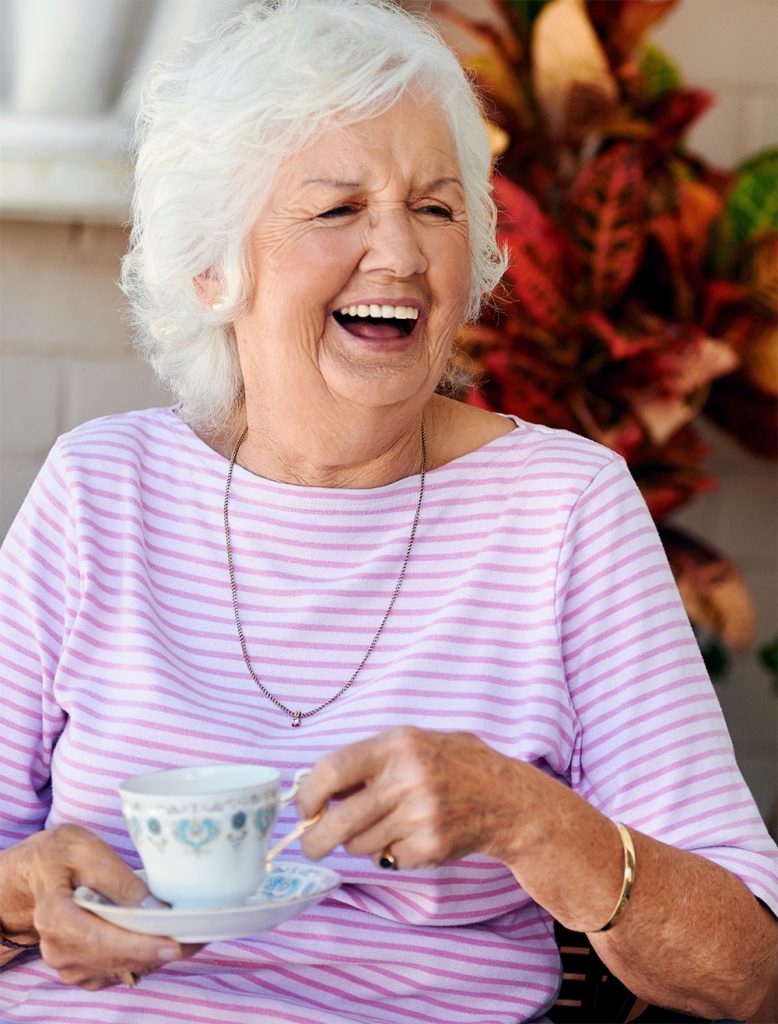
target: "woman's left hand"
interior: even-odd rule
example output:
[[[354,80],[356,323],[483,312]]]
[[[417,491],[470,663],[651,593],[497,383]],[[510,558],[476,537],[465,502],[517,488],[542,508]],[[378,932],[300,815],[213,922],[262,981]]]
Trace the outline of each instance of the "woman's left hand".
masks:
[[[523,793],[531,767],[501,755],[471,733],[444,733],[400,726],[324,755],[301,785],[297,803],[301,816],[311,817],[324,807],[327,812],[302,836],[302,849],[307,858],[318,860],[342,844],[351,854],[371,856],[377,863],[383,852],[390,850],[398,868],[406,870],[437,865],[477,851],[505,860],[515,839]]]

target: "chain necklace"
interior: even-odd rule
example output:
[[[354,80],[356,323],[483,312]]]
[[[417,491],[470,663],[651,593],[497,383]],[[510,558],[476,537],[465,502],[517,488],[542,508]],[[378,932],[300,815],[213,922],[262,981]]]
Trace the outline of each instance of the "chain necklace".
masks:
[[[419,493],[404,559],[386,611],[362,659],[346,683],[333,695],[318,706],[306,711],[291,710],[266,688],[257,675],[251,662],[240,618],[228,512],[229,495],[234,466],[240,448],[248,432],[248,425],[243,431],[233,449],[226,478],[223,506],[223,516],[225,539],[234,617],[243,657],[247,670],[258,688],[275,706],[292,718],[292,727],[299,727],[302,719],[312,716],[337,700],[353,683],[375,648],[394,605],[404,580],[416,534],[423,499],[427,459],[427,452],[425,426],[422,420],[421,429],[421,459]]]

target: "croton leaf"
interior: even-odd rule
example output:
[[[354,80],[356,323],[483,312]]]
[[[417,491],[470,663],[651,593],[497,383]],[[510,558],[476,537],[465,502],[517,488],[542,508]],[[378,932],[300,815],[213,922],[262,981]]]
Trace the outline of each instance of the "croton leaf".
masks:
[[[709,452],[692,424],[687,424],[674,434],[667,443],[657,446],[648,440],[633,456],[629,466],[655,520],[660,521],[676,509],[699,495],[715,488],[715,479],[700,467]]]
[[[773,676],[774,685],[778,686],[778,632],[772,640],[767,642],[760,647],[758,651],[759,659],[761,663]]]
[[[645,440],[645,431],[635,418],[628,413],[621,415],[615,422],[602,426],[597,417],[598,398],[586,390],[580,389],[571,393],[570,406],[575,415],[579,425],[578,432],[599,442],[621,455],[631,463],[639,450],[643,447]]]
[[[643,399],[668,398],[685,399],[715,379],[733,371],[739,365],[739,358],[729,345],[717,339],[706,337],[695,323],[682,324],[667,322],[654,347],[613,368],[609,377],[610,389],[630,398],[630,404],[638,397]]]
[[[749,241],[743,248],[736,270],[738,279],[743,283],[749,300],[756,310],[763,314],[765,318],[774,321],[778,312],[778,233],[766,232]]]
[[[518,35],[501,26],[499,22],[469,17],[450,4],[434,0],[431,11],[444,37],[460,56],[462,63],[475,73],[480,88],[515,119],[518,127],[527,130],[534,120],[518,70],[522,62],[522,44]]]
[[[652,122],[655,130],[650,142],[651,150],[656,158],[675,147],[693,122],[710,107],[714,97],[708,91],[696,88],[682,87],[661,95],[645,109],[642,115]]]
[[[752,342],[764,332],[766,324],[764,315],[757,307],[745,285],[732,281],[713,280],[706,282],[703,293],[703,311],[700,323],[709,334],[725,341],[736,353],[743,354]]]
[[[665,444],[684,426],[696,417],[704,403],[704,395],[698,401],[690,400],[686,397],[669,397],[635,394],[630,404],[635,416],[644,428],[648,437],[658,446]]]
[[[732,224],[736,241],[745,241],[766,230],[778,231],[778,147],[772,147],[753,156],[737,169],[735,184],[727,202],[726,215]]]
[[[721,213],[723,208],[723,200],[720,194],[712,187],[700,181],[685,178],[679,181],[677,187],[677,212],[680,231],[688,254],[695,263],[701,262],[707,248],[712,224]]]
[[[774,459],[778,456],[778,402],[775,397],[756,387],[742,371],[727,376],[724,380],[713,385],[704,411],[707,416],[750,452]]]
[[[673,315],[678,320],[690,320],[694,313],[695,293],[687,272],[686,249],[683,238],[681,224],[677,214],[664,213],[651,219],[648,225],[648,233],[657,244],[667,265],[667,272],[664,276],[664,283],[672,293]],[[652,267],[655,284],[659,279],[656,267]]]
[[[503,7],[514,19],[521,28],[526,31],[549,0],[502,0],[499,6]]]
[[[620,297],[631,280],[640,262],[645,242],[645,183],[637,147],[629,143],[620,143],[610,147],[583,167],[568,194],[564,218],[574,250],[586,272],[586,297],[588,306],[607,309]]]
[[[752,642],[756,624],[756,610],[754,602],[742,576],[730,559],[699,539],[673,528],[661,526],[660,535],[689,618],[718,637],[729,647],[735,650],[746,650]]]
[[[715,269],[721,271],[729,265],[739,246],[763,233],[778,231],[778,148],[770,148],[752,157],[737,170],[735,180],[718,224],[713,246],[713,260]]]
[[[626,321],[620,321],[618,327],[604,314],[598,310],[588,310],[579,315],[576,320],[576,326],[590,338],[596,340],[602,348],[606,349],[614,360],[620,360],[633,357],[644,351],[654,348],[661,343],[661,335],[647,334],[644,330],[636,329]]]
[[[652,518],[658,523],[699,495],[709,492],[715,488],[715,481],[711,476],[700,470],[671,470],[665,467],[661,472],[653,472],[645,479],[640,479],[638,467],[634,466],[632,470]]]
[[[643,95],[650,100],[682,85],[682,77],[679,67],[664,50],[653,44],[647,44],[643,49],[640,60],[640,72],[643,88]]]
[[[484,353],[479,361],[484,375],[479,382],[481,394],[490,408],[518,416],[529,421],[575,430],[575,424],[566,396],[571,384],[570,375],[529,351],[524,349],[514,349],[510,352],[494,350]]]
[[[741,310],[746,300],[746,289],[742,284],[733,281],[720,279],[710,279],[704,285],[701,324],[708,332],[720,334],[716,329],[716,325],[727,315],[727,311],[732,309]]]
[[[588,7],[589,14],[616,65],[630,58],[644,37],[647,31],[667,16],[678,0],[617,0],[589,0]]]
[[[748,346],[743,353],[743,372],[748,381],[766,395],[778,396],[778,328],[772,326]]]
[[[550,218],[545,215],[535,199],[526,191],[504,177],[496,175],[494,185],[494,196],[500,212],[498,238],[509,247],[510,265],[506,276],[515,291],[516,300],[539,325],[550,330],[562,330],[568,316],[568,307],[563,295],[564,254],[559,233]]]
[[[599,119],[617,103],[619,92],[606,55],[588,16],[583,0],[550,0],[535,19],[532,35],[532,78],[536,97],[551,135],[558,138],[567,136],[580,137],[591,123],[573,119],[576,114]],[[579,96],[577,110],[571,110],[571,97],[575,93]],[[579,99],[583,91],[589,98],[584,106]],[[595,103],[595,94],[600,100]]]

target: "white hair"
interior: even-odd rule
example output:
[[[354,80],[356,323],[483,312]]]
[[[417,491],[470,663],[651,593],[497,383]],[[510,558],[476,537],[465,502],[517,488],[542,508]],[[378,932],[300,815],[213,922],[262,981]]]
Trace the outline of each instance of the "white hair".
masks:
[[[164,384],[176,394],[182,415],[190,424],[217,430],[241,401],[243,385],[231,323],[250,296],[251,272],[245,241],[263,202],[271,190],[282,158],[305,148],[325,127],[355,123],[386,111],[416,84],[441,107],[453,136],[464,185],[472,269],[468,319],[474,317],[505,271],[505,258],[495,242],[496,211],[490,192],[490,149],[478,98],[457,60],[431,25],[387,0],[256,0],[193,44],[175,63],[156,65],[148,78],[136,124],[136,173],[130,248],[123,261],[121,284],[131,303],[138,345]],[[195,278],[218,281],[219,308],[211,309],[197,294]]]

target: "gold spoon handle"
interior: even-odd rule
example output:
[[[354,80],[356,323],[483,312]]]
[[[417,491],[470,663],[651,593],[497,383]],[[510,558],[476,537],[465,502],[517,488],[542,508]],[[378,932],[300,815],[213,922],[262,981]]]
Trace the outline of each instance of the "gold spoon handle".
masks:
[[[276,844],[272,848],[266,855],[265,864],[267,868],[276,856],[292,842],[299,837],[310,827],[322,817],[323,811],[321,811],[311,818],[301,821],[285,836]]]

